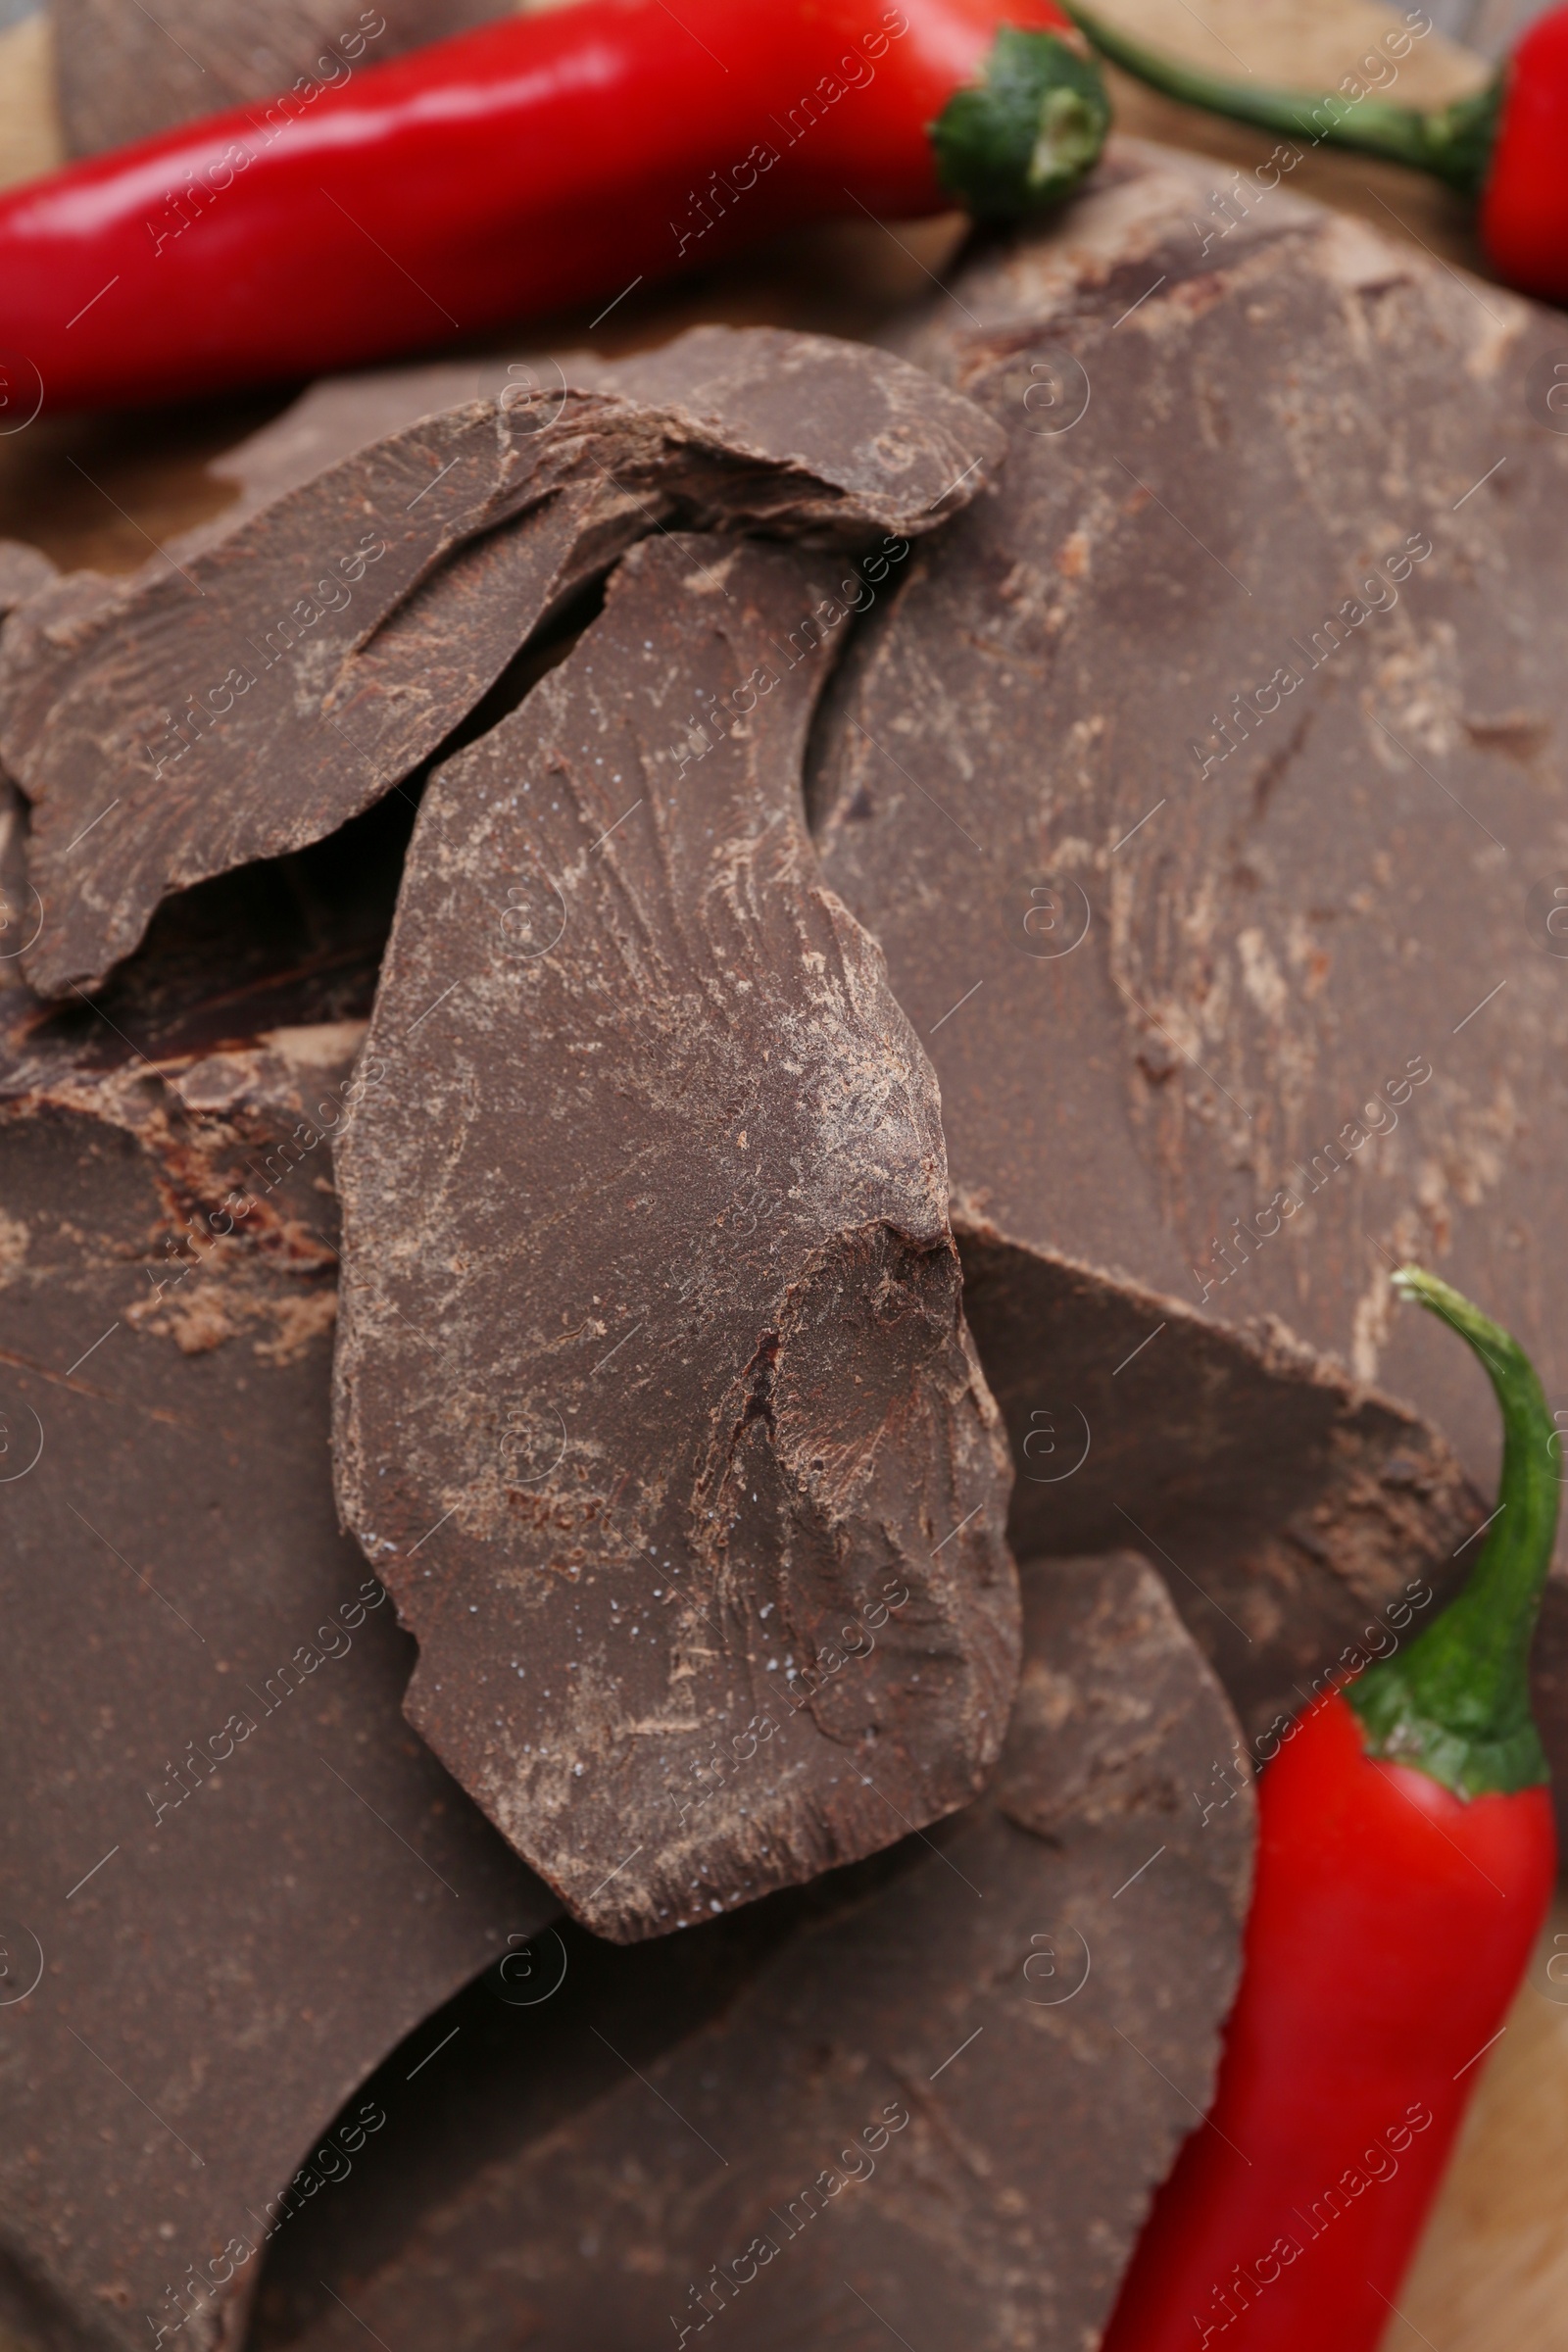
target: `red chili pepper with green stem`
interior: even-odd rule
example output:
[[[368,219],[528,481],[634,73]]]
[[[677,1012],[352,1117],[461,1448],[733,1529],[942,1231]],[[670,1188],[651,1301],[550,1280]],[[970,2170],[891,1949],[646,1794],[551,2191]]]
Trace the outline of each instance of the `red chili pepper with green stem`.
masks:
[[[304,84],[272,106],[235,109],[0,194],[0,353],[11,366],[13,407],[36,381],[52,409],[170,397],[338,368],[572,304],[612,304],[638,284],[710,260],[789,224],[838,214],[900,220],[964,206],[980,216],[1026,217],[1060,201],[1097,160],[1110,116],[1098,70],[1053,0],[585,0],[569,9],[511,18],[381,65]]]
[[[1462,1334],[1485,1363],[1501,1406],[1505,1440],[1498,1507],[1462,1592],[1418,1638],[1297,1719],[1259,1780],[1259,1849],[1239,1997],[1229,2022],[1214,2104],[1156,2196],[1103,2341],[1102,2352],[1373,2352],[1383,2336],[1485,2052],[1499,2034],[1550,1899],[1557,1861],[1546,1764],[1530,1711],[1527,1658],[1555,1536],[1559,1496],[1553,1424],[1532,1366],[1516,1343],[1434,1275],[1405,1267],[1395,1282]]]
[[[1426,171],[1479,203],[1481,241],[1499,277],[1521,290],[1553,301],[1568,301],[1568,5],[1554,8],[1534,21],[1494,77],[1474,93],[1432,111],[1396,105],[1372,92],[1298,93],[1211,74],[1152,51],[1075,0],[1065,0],[1071,14],[1102,56],[1153,88],[1184,102],[1314,144],[1320,141]]]

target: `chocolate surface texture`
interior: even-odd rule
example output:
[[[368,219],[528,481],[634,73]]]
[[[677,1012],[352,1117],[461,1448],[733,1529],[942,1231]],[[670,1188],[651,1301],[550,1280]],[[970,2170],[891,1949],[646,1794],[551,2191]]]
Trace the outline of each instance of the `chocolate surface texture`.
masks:
[[[662,1967],[661,1945],[623,1954],[614,1990],[568,1977],[552,2002],[531,2012],[541,2055],[518,2085],[512,2149],[473,2165],[480,2112],[451,2111],[426,2210],[401,2214],[390,2243],[352,2184],[270,2264],[260,2343],[337,2352],[368,2327],[389,2343],[439,2340],[461,2352],[594,2352],[700,2342],[709,2324],[740,2352],[870,2352],[887,2342],[1026,2352],[1096,2342],[1149,2196],[1211,2091],[1219,2026],[1234,1991],[1251,1858],[1253,1797],[1234,1717],[1149,1564],[1127,1555],[1024,1565],[1025,1661],[1019,1700],[994,1785],[977,1805],[891,1853],[682,1938],[698,1975],[711,1946],[745,1934],[710,1995],[710,2014],[655,2056],[631,2038],[650,2013],[636,1986]],[[570,2058],[592,2088],[575,2110],[541,2095],[541,2080]]]
[[[612,582],[606,612],[513,716],[434,774],[416,829],[367,1050],[388,1074],[344,1141],[345,1282],[335,1443],[341,1506],[421,1645],[408,1714],[508,1837],[592,1928],[616,1937],[657,1934],[863,1854],[969,1800],[999,1750],[1017,1670],[1016,1586],[1003,1536],[1009,1474],[1000,1426],[963,1326],[935,1086],[867,937],[820,884],[801,808],[800,760],[836,628],[865,586],[843,563],[702,535],[662,535],[632,552]]]
[[[1481,1494],[1495,1481],[1496,1412],[1480,1366],[1391,1297],[1392,1267],[1418,1254],[1519,1333],[1552,1396],[1568,1394],[1552,1238],[1567,1124],[1568,968],[1547,929],[1555,874],[1568,881],[1562,768],[1568,650],[1553,596],[1568,491],[1568,446],[1531,391],[1560,329],[1551,316],[1491,288],[1483,305],[1451,274],[1277,188],[1231,236],[1200,252],[1207,167],[1129,147],[1056,238],[983,248],[902,346],[988,410],[1009,434],[1005,467],[858,633],[817,730],[810,811],[827,878],[887,950],[891,983],[936,1064],[962,1250],[1058,1297],[1107,1279],[1127,1307],[1104,1321],[1106,1359],[1042,1362],[1032,1396],[993,1357],[986,1307],[968,1294],[982,1359],[1016,1410],[1060,1410],[1059,1471],[1092,1436],[1165,1509],[1200,1469],[1170,1439],[1223,1426],[1198,1409],[1219,1357],[1246,1369],[1221,1330],[1215,1350],[1189,1317],[1311,1347],[1341,1390],[1336,1505],[1315,1528],[1299,1509],[1285,1424],[1242,1482],[1286,1503],[1263,1549],[1177,1508],[1147,1524],[1180,1565],[1172,1590],[1250,1715],[1288,1704],[1306,1649],[1334,1654],[1357,1618],[1458,1545],[1450,1473],[1413,1569],[1399,1558],[1433,1453],[1364,1390],[1407,1398],[1450,1438]],[[1134,1541],[1091,1453],[1081,1477],[1038,1494],[1079,1541]],[[1358,1454],[1371,1482],[1350,1495],[1343,1478]]]
[[[927,530],[973,492],[979,463],[1001,446],[995,428],[967,404],[906,366],[827,338],[709,328],[681,340],[681,399],[662,408],[610,391],[574,391],[559,373],[536,396],[513,400],[509,388],[392,432],[231,525],[210,526],[122,584],[84,573],[65,576],[12,615],[0,653],[0,756],[32,804],[29,864],[46,919],[25,962],[29,982],[47,997],[93,986],[134,947],[165,893],[322,838],[401,782],[472,709],[538,626],[561,616],[637,537],[679,520],[855,545]]]
[[[8,1653],[0,1766],[6,1791],[0,2030],[0,2326],[49,2347],[238,2344],[263,2256],[353,2155],[316,2149],[337,2108],[423,2015],[555,1907],[401,1718],[412,1650],[384,1592],[335,1521],[326,1437],[337,1240],[331,1141],[361,1100],[355,1064],[372,961],[333,953],[288,936],[274,903],[264,906],[274,970],[246,1003],[238,902],[217,910],[220,958],[185,901],[186,934],[137,961],[100,1011],[52,1012],[0,968],[0,1584]],[[34,919],[15,871],[15,809],[6,810],[6,939]]]
[[[1,2002],[0,2313],[67,2343],[136,2343],[188,2310],[194,2342],[237,2342],[281,2183],[390,2045],[552,1905],[396,1712],[595,1935],[709,1953],[649,2040],[678,1960],[619,1950],[541,2010],[539,2089],[474,2083],[483,2130],[431,2137],[393,2232],[344,2184],[274,2233],[265,2339],[593,2351],[722,2323],[741,2345],[1093,2341],[1151,2190],[1208,2090],[1246,1896],[1251,1796],[1204,1650],[1255,1739],[1355,1651],[1395,1646],[1460,1576],[1496,1469],[1493,1400],[1463,1352],[1391,1302],[1392,1265],[1419,1254],[1514,1327],[1568,1411],[1549,1253],[1564,1127],[1562,619],[1554,599],[1568,457],[1542,397],[1559,327],[1288,193],[1202,249],[1209,171],[1124,143],[1054,236],[974,249],[950,303],[909,327],[898,361],[810,338],[707,329],[634,362],[402,370],[319,387],[228,461],[240,503],[132,583],[47,576],[0,549],[2,752],[33,806],[0,814],[0,875],[9,1055],[0,1095],[0,1497],[17,1659],[7,1971],[37,1946],[39,1982]],[[360,1041],[418,770],[586,625],[570,653],[425,790],[367,1042]],[[1568,1585],[1551,1588],[1537,1659],[1544,1736],[1568,1770]],[[281,891],[305,929],[293,958],[224,933],[229,889]],[[339,1503],[370,1566],[332,1524],[323,1431],[340,1184],[347,1213],[335,1432]],[[347,1655],[327,1632],[374,1571],[419,1653],[367,1601]],[[367,859],[380,878],[352,918],[338,894]]]

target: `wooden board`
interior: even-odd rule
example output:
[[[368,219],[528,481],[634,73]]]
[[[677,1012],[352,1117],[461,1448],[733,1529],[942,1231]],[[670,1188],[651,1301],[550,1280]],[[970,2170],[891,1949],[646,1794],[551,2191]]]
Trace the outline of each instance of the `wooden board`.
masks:
[[[1501,2040],[1482,2065],[1480,2082],[1446,2182],[1383,2344],[1383,2352],[1561,2352],[1568,2337],[1568,1902],[1560,1901],[1544,1932]],[[1432,1997],[1434,1987],[1421,1987],[1413,1997]]]
[[[1484,2060],[1468,2125],[1382,2352],[1561,2352],[1568,2332],[1568,1904],[1553,1917],[1500,2041]],[[44,422],[0,444],[0,534],[33,540],[62,564],[128,571],[170,535],[221,510],[232,494],[205,466],[285,403],[282,393],[126,416]],[[821,227],[626,306],[606,352],[662,340],[682,324],[711,318],[863,334],[940,276],[964,232],[953,218],[887,232],[861,220]],[[1130,27],[1216,71],[1331,87],[1399,17],[1372,0],[1106,0]],[[1454,265],[1486,274],[1462,207],[1444,190],[1412,173],[1321,150],[1301,164],[1292,184]],[[62,152],[50,90],[45,20],[35,16],[0,33],[0,186],[49,168]],[[1121,127],[1213,157],[1216,191],[1270,153],[1273,137],[1215,122],[1111,76]],[[1416,104],[1434,104],[1475,85],[1485,67],[1435,31],[1414,46],[1393,94]],[[564,318],[508,340],[509,350],[580,342],[586,319]],[[1441,1986],[1418,1986],[1411,1998],[1441,1999]]]

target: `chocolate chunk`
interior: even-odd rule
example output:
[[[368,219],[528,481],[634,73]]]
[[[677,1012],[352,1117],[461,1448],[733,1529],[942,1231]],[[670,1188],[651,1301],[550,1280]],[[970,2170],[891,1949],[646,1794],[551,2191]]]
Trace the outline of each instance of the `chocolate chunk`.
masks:
[[[856,348],[829,337],[774,329],[701,324],[660,346],[607,362],[587,352],[424,363],[323,377],[306,388],[286,410],[210,465],[211,473],[240,485],[239,514],[248,513],[398,429],[478,398],[500,404],[520,428],[541,429],[566,384],[676,412],[704,433],[749,436],[752,454],[789,451],[791,465],[870,494],[878,487],[882,463],[935,464],[934,488],[948,453],[941,444],[919,447],[944,426],[958,439],[980,432],[988,464],[1000,453],[1004,436],[973,414],[954,407],[951,393],[899,365],[886,386],[887,409],[864,419],[858,452],[844,370],[856,365]],[[931,507],[938,517],[963,504],[961,492]]]
[[[887,951],[891,983],[937,1064],[952,1175],[968,1219],[1076,1280],[1104,1281],[1103,1360],[1087,1367],[1127,1461],[1173,1462],[1161,1542],[1192,1577],[1238,1476],[1294,1531],[1222,1571],[1213,1590],[1253,1647],[1173,1575],[1176,1597],[1249,1703],[1285,1690],[1313,1642],[1337,1652],[1355,1603],[1377,1604],[1402,1581],[1396,1543],[1410,1494],[1375,1470],[1390,1446],[1433,1469],[1431,1439],[1402,1444],[1384,1404],[1352,1400],[1373,1380],[1446,1433],[1482,1494],[1495,1480],[1497,1414],[1481,1370],[1392,1298],[1390,1272],[1421,1255],[1520,1334],[1553,1397],[1568,1397],[1555,1211],[1568,1102],[1558,1082],[1568,971],[1547,927],[1561,855],[1552,847],[1568,648],[1556,601],[1563,444],[1544,400],[1561,321],[1499,291],[1481,302],[1451,273],[1275,189],[1234,235],[1203,240],[1205,167],[1121,150],[1111,182],[1054,236],[985,247],[907,344],[1008,429],[1002,481],[909,566],[897,606],[870,621],[837,683],[811,797],[825,874]],[[1219,1426],[1190,1384],[1208,1361],[1182,1308],[1219,1329],[1275,1319],[1333,1365],[1343,1385],[1317,1561],[1298,1541],[1303,1499],[1286,1449],[1172,1460],[1171,1432]],[[1429,1575],[1459,1497],[1445,1468],[1407,1574]],[[1056,1358],[1042,1352],[1031,1405],[1091,1405],[1058,1390]],[[1360,1455],[1380,1497],[1368,1518],[1342,1481]],[[1145,1399],[1141,1440],[1124,1400]]]
[[[925,531],[971,495],[1001,437],[970,406],[900,363],[822,337],[708,329],[682,339],[664,371],[690,377],[681,399],[661,407],[564,383],[514,403],[503,390],[395,431],[260,510],[121,584],[69,575],[13,615],[0,655],[1,754],[33,805],[29,864],[47,915],[26,969],[46,996],[94,985],[134,946],[166,892],[323,837],[407,776],[471,710],[537,626],[560,614],[635,539],[675,519],[852,545]]]
[[[348,0],[284,0],[261,8],[252,0],[160,0],[157,12],[127,10],[113,0],[49,0],[61,118],[70,154],[84,155],[142,139],[165,127],[254,100],[276,100],[259,119],[280,129],[318,94],[307,85],[337,86],[359,71],[506,13],[506,0],[384,0],[384,6],[360,10]]]
[[[580,1919],[617,1938],[657,1934],[865,1853],[970,1799],[998,1751],[1016,1676],[1016,1585],[1002,1534],[1008,1479],[999,1424],[963,1328],[935,1085],[868,940],[819,882],[799,801],[804,738],[839,628],[877,592],[844,564],[705,535],[660,535],[627,556],[601,617],[514,715],[435,773],[416,824],[367,1052],[387,1072],[344,1140],[345,1281],[336,1439],[341,1507],[421,1645],[406,1711],[458,1778]]]
[[[496,2091],[446,2119],[446,2180],[389,2242],[353,2184],[270,2265],[260,2343],[347,2352],[367,2328],[389,2343],[458,2343],[467,2352],[595,2352],[604,2344],[691,2343],[711,2319],[738,2352],[876,2352],[889,2342],[1004,2352],[1095,2343],[1151,2192],[1211,2093],[1219,2028],[1236,1984],[1252,1838],[1252,1792],[1234,1719],[1148,1564],[1127,1555],[1026,1566],[1023,1688],[994,1790],[955,1822],[805,1892],[761,1906],[772,1948],[738,1950],[710,1995],[710,2018],[657,2056],[645,2046],[658,2006],[635,1988],[663,1959],[659,1947],[624,1955],[619,1984],[564,1985],[537,2019],[547,2067],[578,2052],[587,2079],[574,2113],[519,2074],[514,2147],[475,2170],[468,2149]],[[744,1924],[735,1918],[681,1937],[694,1970]]]
[[[954,1222],[964,1269],[965,1310],[990,1386],[1007,1424],[1017,1474],[1007,1531],[1015,1552],[1109,1548],[1137,1540],[1157,1564],[1255,1739],[1320,1690],[1419,1631],[1472,1555],[1462,1547],[1486,1512],[1444,1439],[1409,1408],[1363,1387],[1275,1323],[1238,1331],[1135,1284],[1006,1240],[957,1205]]]
[[[0,2136],[0,2326],[59,2346],[237,2343],[267,2240],[318,2183],[287,2187],[340,2103],[413,2025],[555,1905],[406,1727],[399,1706],[413,1652],[385,1593],[335,1521],[326,1440],[337,1238],[329,1155],[376,1074],[356,1057],[364,1021],[317,1019],[347,967],[318,949],[314,975],[271,973],[245,999],[231,893],[223,986],[193,987],[195,893],[161,978],[142,956],[102,1009],[51,1013],[11,977],[0,990],[0,1544],[8,1665],[0,1754],[6,1795],[0,2017],[6,2130]],[[269,898],[262,906],[280,948],[297,949]]]

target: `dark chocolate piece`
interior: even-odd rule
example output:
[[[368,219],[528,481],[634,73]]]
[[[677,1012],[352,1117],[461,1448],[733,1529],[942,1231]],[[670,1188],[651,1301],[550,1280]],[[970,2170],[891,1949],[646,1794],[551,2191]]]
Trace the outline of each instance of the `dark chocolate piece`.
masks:
[[[800,806],[800,759],[836,630],[877,592],[844,564],[710,536],[659,535],[624,560],[602,616],[514,714],[434,774],[416,824],[367,1051],[386,1072],[339,1154],[347,1223],[336,1441],[341,1506],[420,1644],[409,1719],[580,1919],[617,1938],[653,1935],[859,1856],[970,1799],[997,1754],[1016,1676],[1016,1585],[1004,1542],[1006,1452],[962,1322],[936,1090],[869,941],[820,884]]]
[[[47,0],[53,23],[57,95],[69,152],[76,157],[145,138],[160,129],[249,101],[273,102],[254,109],[258,129],[281,135],[289,121],[306,113],[318,85],[337,86],[365,68],[508,13],[508,0],[388,0],[367,9],[354,0],[160,0],[155,12],[110,0]],[[172,209],[184,187],[174,180],[170,189],[172,234],[185,217]]]
[[[1007,1240],[958,1203],[953,1215],[964,1269],[964,1307],[988,1380],[1008,1427],[1017,1473],[1007,1530],[1015,1552],[1109,1548],[1138,1541],[1157,1563],[1266,1757],[1277,1742],[1278,1719],[1421,1629],[1472,1555],[1464,1547],[1486,1511],[1442,1436],[1408,1408],[1357,1383],[1274,1322],[1238,1331],[1140,1286]]]
[[[142,964],[104,1007],[50,1014],[0,964],[0,1604],[8,1660],[0,1732],[4,1952],[0,1964],[0,2327],[59,2347],[238,2342],[268,2231],[283,2232],[319,2177],[288,2186],[337,2108],[396,2040],[554,1904],[408,1729],[399,1711],[413,1647],[333,1510],[326,1433],[337,1239],[330,1152],[376,1073],[355,1059],[364,1022],[319,1019],[351,965],[318,949],[315,976],[272,977],[197,996],[194,893],[184,941],[169,940],[170,987]],[[252,878],[279,945],[312,959]],[[229,902],[223,975],[246,972]]]
[[[1160,1429],[1184,1425],[1198,1354],[1176,1300],[1220,1328],[1277,1319],[1348,1379],[1412,1400],[1486,1494],[1496,1477],[1497,1415],[1482,1371],[1391,1295],[1391,1269],[1419,1254],[1515,1330],[1568,1406],[1568,1332],[1557,1210],[1568,1125],[1561,1072],[1568,964],[1550,934],[1550,891],[1568,884],[1560,834],[1568,620],[1548,588],[1560,569],[1567,446],[1544,404],[1542,368],[1562,337],[1557,317],[1492,289],[1484,300],[1418,253],[1273,190],[1232,235],[1204,240],[1206,167],[1122,148],[1113,182],[1052,236],[985,248],[906,344],[1007,427],[1002,481],[911,564],[896,607],[869,621],[836,683],[811,799],[825,874],[887,951],[891,983],[937,1064],[952,1176],[967,1219],[1069,1271],[1092,1269],[1123,1298],[1093,1378],[1110,1412],[1140,1395],[1148,1462],[1170,1458]],[[1355,1556],[1384,1519],[1334,1499],[1337,1472],[1322,1491],[1332,1536],[1315,1561],[1293,1538],[1220,1574],[1215,1595],[1252,1638],[1250,1649],[1174,1576],[1177,1600],[1250,1706],[1282,1703],[1308,1648],[1337,1652],[1353,1603],[1374,1605],[1400,1582],[1396,1544],[1368,1575]],[[1281,1525],[1301,1507],[1294,1470],[1276,1450],[1255,1471]],[[1408,1573],[1428,1575],[1458,1495],[1447,1490]],[[1171,1488],[1163,1544],[1202,1583]],[[1072,1405],[1043,1353],[1033,1403]],[[1213,1519],[1229,1469],[1191,1520]],[[1198,1500],[1198,1454],[1179,1484]]]
[[[708,328],[680,341],[689,389],[666,407],[564,385],[515,402],[504,390],[393,432],[227,529],[209,528],[124,584],[70,575],[13,614],[0,655],[1,755],[34,806],[28,863],[47,915],[26,966],[31,984],[50,997],[96,984],[134,946],[166,892],[325,836],[400,781],[466,716],[537,626],[559,615],[635,539],[675,519],[850,545],[925,531],[970,497],[1001,436],[974,409],[901,363],[827,338]]]
[[[513,2087],[447,2117],[425,2208],[383,2232],[351,2182],[337,2208],[311,2216],[311,2236],[279,2247],[264,2288],[261,2344],[348,2352],[369,2330],[388,2344],[558,2352],[698,2343],[710,2321],[736,2352],[874,2352],[899,2339],[922,2352],[1043,2352],[1096,2342],[1151,2192],[1210,2096],[1220,2025],[1234,1991],[1250,1876],[1253,1799],[1234,1718],[1149,1565],[1126,1555],[1025,1566],[1024,1680],[998,1778],[987,1798],[925,1838],[760,1910],[771,1948],[742,1948],[709,1996],[710,2018],[661,2053],[646,2047],[660,2005],[635,1993],[664,1959],[658,1947],[624,1955],[620,1979],[528,2013],[560,2070],[574,2056],[585,2072],[576,2109],[540,2099],[535,2064],[518,2076],[513,2148],[474,2168],[475,2123]],[[682,1936],[693,1968],[743,1925],[738,1918]]]
[[[846,394],[831,395],[818,415],[816,386],[801,386],[800,371],[854,349],[830,339],[781,330],[709,325],[692,327],[660,346],[608,361],[586,351],[554,356],[537,351],[368,369],[321,378],[308,386],[286,410],[209,465],[210,473],[240,486],[240,502],[218,518],[219,532],[286,491],[302,486],[333,465],[408,425],[479,399],[500,405],[522,430],[542,430],[566,388],[610,393],[673,412],[706,433],[748,432],[756,449],[792,449],[792,462],[834,481],[844,477],[854,442],[843,416]],[[892,450],[909,437],[894,417],[866,421],[868,439],[892,425]],[[945,403],[933,416],[953,417],[942,392],[923,382],[913,397]],[[986,442],[988,461],[1002,448],[1001,433]],[[978,418],[962,416],[961,431],[974,432]]]

